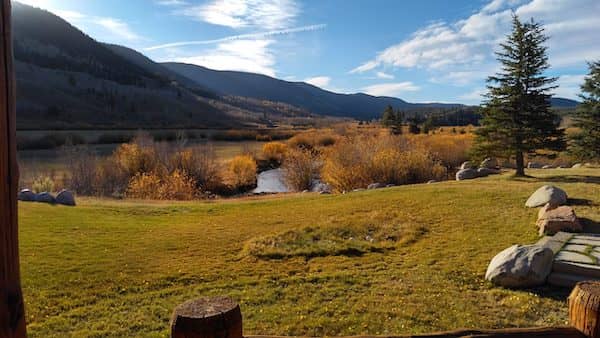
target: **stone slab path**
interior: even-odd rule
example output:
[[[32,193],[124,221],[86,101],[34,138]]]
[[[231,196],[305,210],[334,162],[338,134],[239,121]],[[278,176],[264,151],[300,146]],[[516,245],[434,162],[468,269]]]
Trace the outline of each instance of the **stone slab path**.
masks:
[[[600,280],[600,235],[590,234],[577,234],[560,232],[555,235],[542,238],[538,243],[553,250],[555,254],[553,265],[552,272],[548,278],[548,283],[557,286],[572,287],[578,282],[584,280]]]

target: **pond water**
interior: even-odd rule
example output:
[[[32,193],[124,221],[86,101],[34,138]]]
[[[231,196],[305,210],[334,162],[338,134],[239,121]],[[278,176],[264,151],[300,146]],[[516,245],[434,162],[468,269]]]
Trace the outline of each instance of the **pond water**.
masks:
[[[283,177],[283,173],[282,169],[278,168],[262,172],[257,175],[257,187],[251,192],[256,193],[282,193],[290,191],[286,185]]]

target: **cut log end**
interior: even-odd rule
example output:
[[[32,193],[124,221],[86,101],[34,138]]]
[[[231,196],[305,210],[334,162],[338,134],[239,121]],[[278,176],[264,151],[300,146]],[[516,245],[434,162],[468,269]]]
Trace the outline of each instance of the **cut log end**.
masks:
[[[586,337],[593,338],[600,338],[600,281],[585,281],[577,284],[572,291],[568,299],[570,325],[576,328],[583,333]]]
[[[171,322],[171,336],[175,338],[242,338],[242,318],[239,305],[234,301],[226,297],[210,297],[192,300],[179,305],[174,311]]]

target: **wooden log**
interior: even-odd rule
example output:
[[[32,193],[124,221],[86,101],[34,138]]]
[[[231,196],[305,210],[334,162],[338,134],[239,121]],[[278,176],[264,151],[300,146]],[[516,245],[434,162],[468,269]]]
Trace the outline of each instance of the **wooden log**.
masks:
[[[243,338],[242,333],[242,318],[240,308],[238,304],[229,298],[225,297],[209,297],[188,301],[178,306],[174,311],[171,322],[171,337],[176,338]]]
[[[0,0],[0,275],[0,338],[26,337],[24,308],[20,282],[18,248],[17,205],[18,173],[16,152],[15,79],[14,81],[11,26],[11,11],[10,0]]]
[[[560,338],[586,338],[579,330],[572,327],[546,327],[544,328],[521,328],[499,329],[482,330],[476,329],[466,329],[433,333],[426,334],[410,335],[369,336],[355,336],[335,337],[338,338],[464,338],[468,337],[475,338],[524,338],[529,337]],[[249,335],[244,338],[312,338],[310,337],[292,337],[278,336],[256,335]]]
[[[568,298],[569,316],[570,325],[581,331],[586,337],[593,338],[600,337],[600,281],[584,281],[576,284]]]

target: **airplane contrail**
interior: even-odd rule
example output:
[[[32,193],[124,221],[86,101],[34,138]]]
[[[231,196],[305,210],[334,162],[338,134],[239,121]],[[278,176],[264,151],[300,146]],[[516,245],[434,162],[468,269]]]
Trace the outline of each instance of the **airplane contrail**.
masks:
[[[230,41],[236,40],[258,38],[262,38],[280,35],[284,35],[294,33],[312,31],[323,29],[328,25],[325,24],[314,24],[316,25],[311,25],[293,28],[263,32],[235,35],[217,39],[210,40],[188,41],[184,41],[165,44],[144,48],[145,51],[150,51],[167,48],[194,45],[198,45],[211,44]]]

